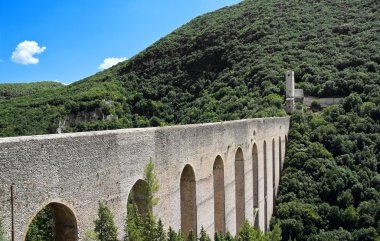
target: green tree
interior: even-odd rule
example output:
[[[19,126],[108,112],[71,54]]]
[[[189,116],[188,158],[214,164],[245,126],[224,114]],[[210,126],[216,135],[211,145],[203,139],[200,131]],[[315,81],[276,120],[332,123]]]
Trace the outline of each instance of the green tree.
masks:
[[[254,240],[255,236],[253,227],[251,226],[247,220],[245,220],[243,224],[239,230],[238,235],[237,241],[249,241]]]
[[[184,235],[181,230],[179,230],[177,236],[177,241],[185,241],[185,239]]]
[[[142,236],[144,241],[150,241],[155,240],[155,239],[157,236],[156,230],[157,232],[155,218],[154,219],[153,215],[151,211],[147,211],[149,212],[144,216],[142,217],[143,225],[142,232],[143,236]]]
[[[128,196],[127,215],[125,230],[126,234],[124,238],[125,241],[148,241],[155,240],[159,234],[157,232],[157,226],[156,219],[152,212],[153,207],[159,202],[159,198],[155,196],[159,189],[159,183],[155,171],[155,167],[153,161],[149,160],[144,170],[144,180],[147,184],[147,190],[140,190],[146,197],[146,204],[148,208],[147,213],[140,213],[136,205],[133,200],[132,193]]]
[[[53,241],[54,239],[54,221],[52,213],[50,206],[47,206],[38,213],[29,226],[26,237],[26,241]]]
[[[269,241],[280,241],[282,240],[282,236],[281,235],[282,231],[280,225],[281,224],[277,224],[275,225],[274,225],[273,229],[267,234],[268,238]]]
[[[152,160],[150,159],[147,164],[144,170],[144,179],[147,183],[149,188],[150,189],[146,192],[148,196],[147,199],[150,207],[153,207],[158,204],[159,200],[160,200],[159,197],[156,196],[156,194],[159,190],[159,184],[156,173],[155,172],[155,166]]]
[[[177,233],[170,227],[169,226],[167,237],[168,235],[168,241],[176,241],[178,240],[177,235]]]
[[[99,241],[98,236],[96,232],[92,230],[86,230],[85,233],[84,241]]]
[[[135,204],[133,203],[131,198],[129,198],[127,206],[127,218],[125,228],[125,232],[126,234],[124,238],[124,241],[143,241],[143,220],[140,216],[138,212]]]
[[[208,235],[203,226],[201,228],[199,241],[211,241],[210,237]]]
[[[214,237],[214,241],[223,241],[224,240],[223,235],[223,234],[219,232],[215,232]]]
[[[186,241],[196,241],[197,239],[196,234],[194,234],[193,230],[190,230],[187,236]]]
[[[2,220],[0,218],[0,241],[7,241],[6,237],[5,236],[5,232],[3,228]]]
[[[163,224],[162,225],[162,221],[160,218],[157,223],[156,230],[156,239],[154,240],[159,241],[166,241],[167,239]]]
[[[95,221],[95,227],[94,231],[95,231],[99,240],[100,241],[117,241],[117,228],[114,222],[114,217],[113,215],[107,206],[101,202],[99,202],[98,214],[98,218]]]
[[[235,241],[235,239],[228,230],[224,238],[224,241]]]

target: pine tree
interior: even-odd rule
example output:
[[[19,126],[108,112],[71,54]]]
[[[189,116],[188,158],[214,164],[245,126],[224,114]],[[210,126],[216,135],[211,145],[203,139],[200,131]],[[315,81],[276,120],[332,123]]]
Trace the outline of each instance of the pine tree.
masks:
[[[273,229],[270,233],[269,231],[268,237],[270,241],[278,241],[282,240],[282,235],[281,237],[282,231],[279,223],[277,223],[273,228]]]
[[[252,234],[252,228],[248,222],[249,221],[244,221],[244,222],[240,229],[239,228],[238,237],[238,241],[250,241],[254,238]]]
[[[199,241],[211,241],[210,237],[208,235],[205,230],[203,226],[201,228]]]
[[[186,241],[196,241],[197,240],[196,236],[193,231],[194,230],[190,230],[187,237]]]
[[[95,227],[94,231],[97,233],[99,241],[117,241],[117,228],[114,222],[114,217],[113,215],[106,205],[99,201],[98,217],[95,221]]]
[[[163,225],[161,219],[159,219],[157,224],[156,231],[156,241],[164,241],[168,240],[166,238],[166,233],[165,233]]]
[[[184,235],[181,230],[179,230],[177,235],[177,239],[175,240],[180,241],[185,241]]]
[[[176,236],[178,236],[176,232],[170,227],[169,226],[167,237],[168,235],[168,237],[167,241],[178,241],[178,237]]]
[[[142,217],[143,223],[143,230],[142,228],[143,240],[146,241],[151,241],[155,240],[156,236],[156,224],[155,220],[151,211],[148,211],[148,213],[146,215]]]
[[[171,225],[168,230],[167,237],[169,238],[166,240],[171,241],[176,241],[176,234],[172,228],[171,229]]]
[[[224,241],[235,241],[235,239],[228,230],[227,233],[225,237],[224,236]]]
[[[127,212],[127,222],[126,220],[127,225],[125,225],[125,232],[126,236],[124,237],[124,241],[143,241],[143,226],[142,219],[138,213],[136,206],[135,206],[130,198],[128,199]]]
[[[223,240],[223,235],[219,232],[215,232],[214,237],[214,241],[223,241],[224,239]]]

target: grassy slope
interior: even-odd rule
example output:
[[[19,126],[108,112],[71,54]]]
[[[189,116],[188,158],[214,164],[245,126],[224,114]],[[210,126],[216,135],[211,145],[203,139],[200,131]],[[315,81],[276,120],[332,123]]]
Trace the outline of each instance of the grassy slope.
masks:
[[[54,131],[60,120],[69,115],[74,116],[99,109],[105,115],[110,114],[117,115],[118,119],[107,121],[101,120],[71,125],[66,131],[77,131],[163,125],[170,124],[205,122],[263,116],[279,116],[284,115],[281,104],[284,91],[283,76],[284,70],[295,69],[298,83],[310,94],[322,96],[346,96],[352,91],[366,94],[379,90],[380,38],[379,34],[380,20],[377,10],[380,6],[377,0],[365,1],[305,1],[301,4],[297,1],[264,0],[248,1],[198,17],[129,60],[93,76],[56,90],[18,98],[1,103],[0,136],[7,136],[41,134]]]

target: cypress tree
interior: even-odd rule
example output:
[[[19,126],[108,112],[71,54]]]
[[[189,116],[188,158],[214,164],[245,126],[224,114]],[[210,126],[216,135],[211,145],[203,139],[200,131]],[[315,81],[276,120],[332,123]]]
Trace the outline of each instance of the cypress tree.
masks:
[[[138,213],[136,206],[133,203],[131,198],[129,197],[128,201],[127,210],[127,219],[125,227],[125,234],[124,241],[143,241],[143,230],[142,232],[143,226],[142,219]]]
[[[148,197],[147,196],[148,204],[150,209],[156,205],[157,205],[159,201],[159,197],[156,197],[155,195],[159,190],[159,184],[154,168],[155,170],[155,166],[152,160],[150,159],[146,166],[144,170],[144,179],[147,183],[148,184],[149,190],[146,192]]]
[[[210,237],[208,235],[205,230],[203,226],[202,225],[201,229],[199,241],[211,241]]]
[[[184,235],[181,230],[179,230],[177,235],[177,239],[175,240],[180,241],[185,241]]]
[[[156,223],[156,219],[152,212],[153,207],[159,202],[159,198],[155,196],[159,189],[159,183],[155,171],[154,172],[155,167],[153,161],[149,160],[144,170],[144,180],[147,184],[147,187],[143,187],[145,190],[140,190],[146,197],[147,213],[140,213],[136,205],[133,201],[133,193],[130,194],[128,198],[127,213],[127,217],[126,221],[125,230],[126,236],[124,237],[124,241],[152,241],[157,239],[158,235],[162,238],[165,238],[163,227],[161,227],[160,234],[157,233]]]
[[[239,231],[237,240],[240,241],[247,241],[256,240],[254,236],[254,229],[249,223],[246,219]]]
[[[235,241],[235,239],[228,230],[227,233],[225,237],[224,236],[224,241]]]
[[[223,241],[224,239],[223,240],[223,235],[219,232],[215,232],[214,237],[214,241]]]
[[[95,221],[95,228],[94,230],[97,234],[99,240],[102,241],[117,241],[117,228],[114,222],[114,217],[113,215],[106,205],[99,201],[98,217]]]
[[[186,241],[196,241],[197,240],[196,236],[193,231],[194,230],[190,230],[187,237]]]
[[[167,234],[168,238],[168,241],[177,241],[177,239],[178,241],[177,234],[170,226],[168,230],[168,236]]]
[[[147,211],[149,212],[144,216],[142,217],[143,225],[144,228],[142,229],[143,239],[145,241],[151,241],[155,240],[156,236],[156,224],[155,220],[151,211]]]
[[[164,241],[168,240],[166,238],[166,233],[165,233],[163,225],[161,219],[159,219],[157,224],[156,231],[156,241]]]
[[[269,240],[274,241],[278,241],[282,240],[282,235],[281,237],[282,231],[279,223],[275,224],[277,225],[274,225],[273,229],[270,233],[269,231],[268,237],[269,235]]]

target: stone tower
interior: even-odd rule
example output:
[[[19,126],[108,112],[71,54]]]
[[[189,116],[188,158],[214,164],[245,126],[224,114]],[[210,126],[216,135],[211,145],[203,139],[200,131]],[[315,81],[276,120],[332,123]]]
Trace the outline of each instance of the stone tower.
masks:
[[[294,72],[292,71],[288,71],[285,73],[286,85],[286,98],[285,109],[288,114],[290,114],[294,112],[295,108],[295,95],[294,97],[295,90],[295,86],[294,88],[295,83],[294,76]]]

